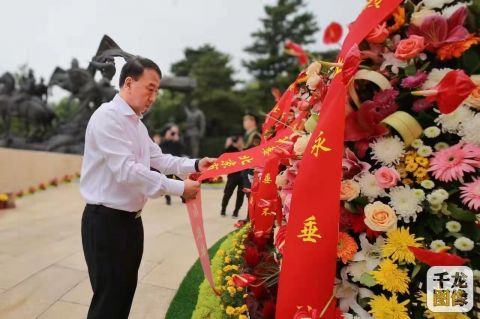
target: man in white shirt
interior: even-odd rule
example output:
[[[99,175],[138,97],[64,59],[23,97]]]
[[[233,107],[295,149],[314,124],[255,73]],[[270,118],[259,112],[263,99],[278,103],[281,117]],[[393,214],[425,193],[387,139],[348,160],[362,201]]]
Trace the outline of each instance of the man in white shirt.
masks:
[[[85,147],[80,184],[80,191],[87,204],[84,211],[82,221],[82,242],[92,287],[94,292],[87,319],[122,319],[128,317],[137,283],[138,272],[143,252],[143,226],[140,214],[148,198],[156,198],[162,195],[173,195],[182,196],[187,200],[194,199],[201,186],[198,182],[186,179],[184,181],[169,179],[164,175],[170,174],[184,176],[194,172],[204,171],[213,163],[214,159],[206,158],[199,160],[176,157],[171,155],[163,154],[159,146],[150,139],[147,129],[141,120],[142,116],[155,101],[162,77],[160,69],[152,60],[136,57],[126,63],[122,69],[120,77],[120,91],[113,100],[100,106],[90,118],[85,137]],[[154,167],[159,173],[149,168]]]

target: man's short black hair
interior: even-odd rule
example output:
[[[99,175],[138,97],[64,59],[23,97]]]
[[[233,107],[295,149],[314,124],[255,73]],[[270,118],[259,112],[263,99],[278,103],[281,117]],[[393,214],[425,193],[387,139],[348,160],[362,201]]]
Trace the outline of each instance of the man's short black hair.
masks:
[[[136,80],[142,75],[145,69],[151,69],[157,72],[161,80],[162,77],[162,73],[160,69],[156,63],[149,59],[138,56],[129,60],[122,68],[120,75],[119,84],[120,88],[123,87],[125,81],[127,77],[131,77]]]

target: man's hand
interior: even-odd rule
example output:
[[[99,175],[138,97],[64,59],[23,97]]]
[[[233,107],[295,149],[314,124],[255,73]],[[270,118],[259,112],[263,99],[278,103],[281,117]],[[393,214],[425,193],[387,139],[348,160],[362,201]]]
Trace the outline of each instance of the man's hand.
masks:
[[[198,165],[200,173],[201,172],[203,172],[207,170],[217,159],[218,158],[214,158],[204,157],[199,161],[199,165]]]
[[[188,179],[184,180],[184,191],[182,197],[186,200],[196,199],[195,198],[200,189],[200,184],[199,182]]]

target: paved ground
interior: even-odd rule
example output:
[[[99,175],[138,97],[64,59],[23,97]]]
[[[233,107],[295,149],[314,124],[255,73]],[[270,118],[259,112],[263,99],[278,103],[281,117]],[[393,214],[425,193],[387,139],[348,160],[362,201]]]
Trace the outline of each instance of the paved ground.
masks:
[[[32,318],[51,319],[85,319],[91,296],[91,290],[81,245],[80,224],[83,202],[78,192],[78,183],[76,182],[17,200],[17,209],[0,211],[0,319],[28,319]],[[145,318],[163,318],[180,282],[197,257],[185,207],[178,198],[174,198],[172,207],[166,206],[163,198],[149,201],[142,215],[145,229],[145,250],[140,270],[139,282],[130,317],[134,319]],[[219,205],[222,193],[222,189],[203,189],[203,204],[206,233],[209,246],[233,229],[233,220],[229,217],[219,218]]]

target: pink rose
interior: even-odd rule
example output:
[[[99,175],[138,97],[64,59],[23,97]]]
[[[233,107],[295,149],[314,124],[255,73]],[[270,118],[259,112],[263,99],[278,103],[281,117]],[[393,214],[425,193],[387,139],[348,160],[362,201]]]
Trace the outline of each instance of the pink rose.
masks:
[[[385,21],[384,23],[380,24],[376,27],[367,35],[366,40],[371,43],[376,44],[380,44],[384,42],[389,35],[389,32],[386,26],[386,25]]]
[[[375,175],[376,181],[378,186],[384,189],[394,187],[400,179],[400,175],[395,169],[386,167],[382,167],[376,171]]]
[[[395,52],[395,57],[400,60],[407,60],[415,57],[424,50],[425,46],[423,37],[414,35],[412,35],[407,39],[401,40],[398,45]]]

